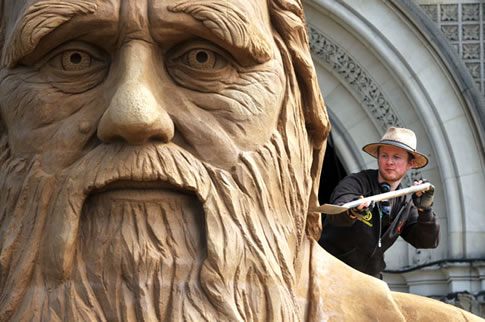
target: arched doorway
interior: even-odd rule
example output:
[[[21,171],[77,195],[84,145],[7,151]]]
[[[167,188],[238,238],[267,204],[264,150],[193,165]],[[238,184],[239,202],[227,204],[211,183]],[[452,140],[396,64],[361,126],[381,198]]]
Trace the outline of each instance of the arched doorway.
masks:
[[[411,128],[418,136],[418,150],[427,154],[431,161],[424,170],[411,173],[408,183],[417,178],[427,178],[436,185],[435,210],[441,221],[441,241],[438,249],[418,251],[404,242],[397,242],[385,257],[389,268],[399,271],[407,267],[418,267],[419,271],[411,274],[405,271],[390,283],[391,287],[424,295],[439,294],[463,289],[462,285],[473,285],[468,291],[475,292],[485,285],[483,274],[484,265],[480,264],[472,269],[446,260],[484,258],[485,231],[483,217],[485,186],[484,127],[476,111],[483,107],[475,98],[475,92],[465,69],[460,69],[445,41],[441,41],[431,22],[425,23],[425,14],[412,2],[373,0],[363,2],[358,0],[304,0],[311,49],[322,93],[326,103],[332,125],[333,143],[329,143],[325,163],[335,156],[346,174],[368,168],[375,168],[375,160],[359,150],[366,143],[378,141],[389,125]],[[326,163],[323,170],[321,191],[320,202],[325,202],[337,179],[336,167]],[[439,263],[431,268],[424,265],[447,261],[446,267]],[[465,284],[460,280],[464,275],[470,278]]]
[[[333,135],[332,131],[331,131],[328,138],[326,152],[324,158],[321,176],[320,177],[320,187],[318,196],[320,204],[328,203],[330,195],[334,188],[340,180],[344,178],[347,174],[342,164],[337,155],[334,144]]]
[[[333,131],[331,131],[327,140],[327,146],[323,162],[322,172],[320,178],[320,186],[318,196],[320,205],[321,204],[329,203],[330,196],[333,190],[340,180],[344,178],[347,174],[337,154],[335,147],[335,143],[333,139]],[[322,223],[326,214],[321,214]],[[319,242],[320,246],[321,244],[320,240]]]

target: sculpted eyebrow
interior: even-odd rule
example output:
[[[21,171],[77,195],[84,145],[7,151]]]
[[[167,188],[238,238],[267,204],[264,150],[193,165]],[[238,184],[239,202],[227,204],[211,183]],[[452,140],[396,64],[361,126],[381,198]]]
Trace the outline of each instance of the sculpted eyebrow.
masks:
[[[241,12],[235,10],[234,6],[230,6],[230,2],[224,1],[213,1],[195,2],[192,0],[187,0],[168,7],[169,10],[174,13],[181,12],[189,15],[200,22],[216,36],[236,48],[243,49],[249,52],[253,59],[259,63],[263,63],[267,61],[271,58],[271,50],[269,44],[258,27],[249,21],[248,16]]]
[[[70,20],[75,16],[94,13],[97,8],[96,4],[86,0],[79,0],[75,2],[66,2],[55,0],[49,0],[47,1],[40,1],[35,3],[26,9],[21,18],[16,21],[12,31],[8,34],[2,54],[2,64],[8,67],[14,67],[17,62],[23,57],[33,52],[41,39],[66,22]]]

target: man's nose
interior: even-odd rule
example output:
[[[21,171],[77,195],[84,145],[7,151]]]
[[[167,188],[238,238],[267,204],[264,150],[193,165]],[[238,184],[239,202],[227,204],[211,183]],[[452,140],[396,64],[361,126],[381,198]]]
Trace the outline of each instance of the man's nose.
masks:
[[[174,126],[173,121],[156,95],[152,90],[154,77],[156,73],[153,65],[152,50],[145,42],[133,42],[125,45],[122,50],[120,59],[121,77],[109,106],[102,116],[98,126],[98,138],[106,144],[120,139],[131,145],[139,145],[151,140],[168,142],[174,137]]]

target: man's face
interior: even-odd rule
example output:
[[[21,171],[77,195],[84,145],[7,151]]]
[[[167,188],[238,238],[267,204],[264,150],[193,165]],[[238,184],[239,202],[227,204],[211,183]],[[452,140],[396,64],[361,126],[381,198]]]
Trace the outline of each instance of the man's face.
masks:
[[[384,145],[379,148],[378,157],[378,162],[379,174],[381,178],[385,181],[389,183],[398,182],[403,178],[407,171],[413,167],[413,160],[409,160],[408,152],[403,149],[397,147]]]
[[[234,165],[240,152],[253,150],[267,140],[275,127],[285,85],[281,60],[275,49],[265,7],[234,0],[220,8],[231,20],[224,24],[210,15],[218,6],[218,1],[207,2],[203,5],[189,1],[122,1],[112,0],[96,2],[97,7],[84,0],[85,11],[81,12],[76,2],[64,2],[64,13],[46,5],[18,23],[13,18],[6,31],[11,35],[6,41],[6,52],[9,62],[16,62],[16,68],[2,71],[2,79],[9,82],[1,87],[1,95],[6,98],[2,103],[1,114],[9,133],[9,145],[15,155],[26,156],[40,155],[49,172],[54,173],[72,164],[96,145],[119,142],[130,145],[139,145],[152,143],[173,143],[185,149],[201,160],[227,170]],[[55,19],[67,20],[52,30],[38,30],[41,21],[55,24]],[[250,38],[248,34],[238,34],[242,27],[244,31],[257,31]],[[25,13],[25,8],[16,4],[18,15]],[[12,50],[16,46],[22,46],[23,50]]]

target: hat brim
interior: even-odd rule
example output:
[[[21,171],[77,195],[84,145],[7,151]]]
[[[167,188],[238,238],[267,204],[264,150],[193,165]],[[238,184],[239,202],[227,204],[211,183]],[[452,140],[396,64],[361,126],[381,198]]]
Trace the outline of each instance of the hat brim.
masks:
[[[411,149],[404,145],[398,144],[396,141],[396,144],[390,142],[388,143],[373,143],[365,145],[362,149],[364,151],[375,158],[377,158],[377,153],[379,145],[380,146],[391,146],[398,147],[412,154],[415,158],[415,164],[413,168],[417,169],[425,167],[428,163],[429,162],[428,158],[424,155]]]

